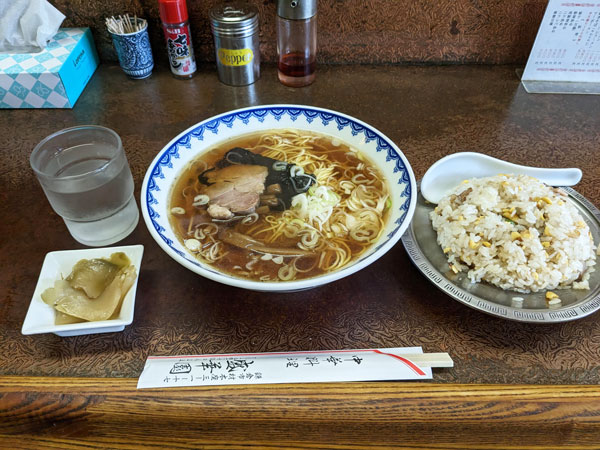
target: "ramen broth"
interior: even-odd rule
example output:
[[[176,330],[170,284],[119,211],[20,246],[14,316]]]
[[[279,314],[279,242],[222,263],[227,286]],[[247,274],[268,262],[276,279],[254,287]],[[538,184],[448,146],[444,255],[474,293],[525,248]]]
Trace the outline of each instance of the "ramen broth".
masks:
[[[247,135],[223,142],[194,160],[179,175],[170,193],[170,222],[178,238],[191,254],[218,270],[237,277],[258,281],[290,281],[319,276],[342,268],[365,252],[381,236],[391,204],[385,179],[375,165],[357,150],[333,137],[299,130],[273,130]],[[293,197],[289,206],[283,212],[258,206],[253,213],[237,214],[230,220],[217,220],[208,213],[207,188],[198,179],[220,164],[228,151],[237,147],[301,167],[300,173],[311,174],[316,181],[306,192]],[[265,185],[266,195],[272,191]]]

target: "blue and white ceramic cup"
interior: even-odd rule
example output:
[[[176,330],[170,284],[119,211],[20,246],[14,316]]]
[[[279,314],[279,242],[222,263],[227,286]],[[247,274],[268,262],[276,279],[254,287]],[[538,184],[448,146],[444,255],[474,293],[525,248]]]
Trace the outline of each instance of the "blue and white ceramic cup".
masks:
[[[119,34],[110,32],[118,57],[122,70],[131,78],[136,79],[142,79],[150,76],[154,66],[154,63],[146,23],[143,29],[133,33]],[[138,19],[138,24],[142,22],[142,19]]]

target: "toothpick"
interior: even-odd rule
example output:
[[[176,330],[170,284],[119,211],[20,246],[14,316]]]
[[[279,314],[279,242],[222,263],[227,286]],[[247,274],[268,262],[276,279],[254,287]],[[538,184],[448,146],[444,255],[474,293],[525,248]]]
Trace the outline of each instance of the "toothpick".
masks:
[[[115,16],[109,17],[105,19],[105,21],[107,28],[111,33],[118,34],[126,34],[133,33],[143,30],[147,25],[147,21],[144,19],[138,18],[136,13],[132,19],[127,12],[125,15],[120,15],[115,18]]]

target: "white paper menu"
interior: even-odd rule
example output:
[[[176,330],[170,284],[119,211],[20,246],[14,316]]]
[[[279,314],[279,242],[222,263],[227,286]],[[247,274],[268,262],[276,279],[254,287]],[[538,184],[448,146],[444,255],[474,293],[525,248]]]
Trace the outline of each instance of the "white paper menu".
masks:
[[[421,347],[400,348],[287,352],[174,356],[149,356],[138,382],[138,388],[154,388],[246,384],[289,383],[355,381],[405,380],[432,379],[432,371],[431,367],[421,367],[405,355],[423,355]]]
[[[600,0],[590,1],[578,1],[550,0],[522,76],[522,82],[528,92],[561,92],[600,93]]]

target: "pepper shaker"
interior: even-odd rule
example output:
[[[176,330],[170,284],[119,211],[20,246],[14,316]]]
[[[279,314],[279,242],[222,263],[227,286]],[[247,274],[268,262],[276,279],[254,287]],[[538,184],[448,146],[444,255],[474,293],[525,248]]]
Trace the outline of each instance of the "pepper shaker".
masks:
[[[277,39],[278,61],[278,75],[280,82],[287,86],[296,87],[306,86],[314,82],[316,75],[317,29],[317,0],[278,0],[277,9]]]
[[[217,70],[220,81],[228,85],[239,86],[253,84],[260,76],[259,22],[257,7],[243,2],[233,2],[214,7],[209,13],[215,46]]]

